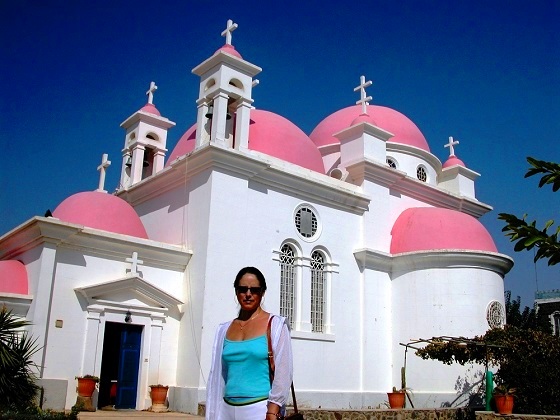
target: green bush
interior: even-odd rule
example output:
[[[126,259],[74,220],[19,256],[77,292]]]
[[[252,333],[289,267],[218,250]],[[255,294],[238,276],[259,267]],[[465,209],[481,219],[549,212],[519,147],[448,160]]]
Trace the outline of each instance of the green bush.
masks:
[[[43,410],[35,406],[33,407],[29,407],[25,409],[19,409],[15,411],[7,411],[0,414],[0,419],[13,420],[49,419],[52,420],[77,420],[77,411],[73,410],[69,413],[53,411],[54,410]]]
[[[498,367],[495,377],[497,383],[512,388],[516,388],[514,412],[526,414],[559,415],[560,411],[560,338],[543,332],[506,325],[503,329],[499,328],[491,329],[484,335],[465,340],[466,345],[458,342],[433,342],[415,353],[424,359],[435,359],[447,364],[458,363],[462,365],[471,362],[484,364],[487,358],[490,363]]]

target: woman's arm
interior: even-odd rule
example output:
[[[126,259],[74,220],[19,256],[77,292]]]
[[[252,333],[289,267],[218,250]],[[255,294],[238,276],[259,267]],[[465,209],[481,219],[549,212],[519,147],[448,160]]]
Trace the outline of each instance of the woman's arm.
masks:
[[[281,407],[286,405],[290,392],[290,388],[292,383],[293,369],[293,364],[291,343],[291,339],[288,327],[285,318],[275,316],[272,323],[271,330],[271,335],[274,358],[275,366],[275,371],[274,378],[269,396],[268,403],[269,408],[266,412],[273,413],[280,411]]]
[[[230,324],[230,322],[218,326],[213,345],[211,367],[207,383],[206,396],[206,419],[215,419],[217,415],[218,404],[222,401],[224,390],[224,376],[223,378],[222,355],[223,341]]]

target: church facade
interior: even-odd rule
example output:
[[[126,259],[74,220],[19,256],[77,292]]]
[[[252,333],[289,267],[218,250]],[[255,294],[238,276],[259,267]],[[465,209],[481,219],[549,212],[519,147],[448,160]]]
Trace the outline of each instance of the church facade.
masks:
[[[168,154],[166,133],[176,124],[160,114],[154,103],[155,83],[150,84],[147,104],[121,123],[125,133],[119,188],[114,195],[105,192],[104,175],[110,162],[105,154],[99,167],[100,181],[97,190],[74,194],[59,204],[50,217],[35,216],[0,237],[0,302],[16,314],[32,322],[30,331],[42,348],[35,356],[47,408],[69,408],[76,402],[75,376],[90,374],[101,377],[95,400],[98,408],[109,405],[140,410],[150,407],[149,385],[168,384],[170,409],[194,413],[204,398],[215,329],[219,323],[237,316],[233,277],[243,266],[256,266],[266,275],[268,288],[264,300],[264,309],[290,318],[294,356],[294,382],[301,407],[360,408],[380,406],[393,386],[400,388],[404,379],[413,392],[415,407],[434,407],[456,399],[455,381],[466,374],[463,367],[422,360],[409,352],[405,361],[405,345],[412,340],[440,337],[472,337],[504,323],[504,277],[514,262],[499,251],[478,218],[492,209],[476,199],[475,184],[478,175],[455,155],[456,140],[449,138],[449,159],[441,164],[418,127],[404,115],[388,107],[371,105],[365,89],[372,83],[360,78],[357,103],[329,115],[308,135],[279,114],[259,109],[251,97],[261,68],[245,60],[232,44],[232,32],[238,26],[228,20],[225,45],[192,70],[200,80],[196,122]],[[116,382],[116,396],[109,393]]]

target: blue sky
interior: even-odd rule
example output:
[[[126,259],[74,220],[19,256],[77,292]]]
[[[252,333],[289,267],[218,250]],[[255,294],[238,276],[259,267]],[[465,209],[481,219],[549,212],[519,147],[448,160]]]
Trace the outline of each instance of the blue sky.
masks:
[[[96,189],[99,177],[96,169],[104,152],[113,163],[107,174],[106,189],[113,191],[118,184],[124,132],[118,125],[147,102],[145,94],[152,79],[158,86],[154,102],[162,114],[178,124],[168,135],[168,148],[170,152],[184,131],[195,122],[198,80],[190,71],[224,44],[221,32],[230,18],[240,26],[233,34],[233,44],[246,60],[263,68],[253,95],[256,107],[283,115],[309,134],[324,117],[360,99],[353,90],[362,74],[374,84],[367,90],[374,103],[398,109],[416,123],[429,142],[432,151],[443,163],[449,154],[443,146],[451,135],[460,141],[455,153],[468,167],[482,174],[476,185],[478,198],[495,209],[481,219],[492,235],[500,251],[513,257],[517,263],[506,279],[505,288],[530,306],[537,284],[541,290],[560,288],[560,268],[532,262],[532,253],[513,253],[513,245],[502,235],[498,213],[528,214],[542,226],[550,218],[559,222],[560,193],[553,194],[548,186],[539,190],[537,178],[524,179],[527,156],[560,162],[560,2],[552,0],[511,1],[363,1],[359,2],[291,1],[124,1],[0,0],[0,49],[2,60],[0,106],[0,134],[3,156],[0,172],[0,235],[36,215],[42,215],[73,193]]]

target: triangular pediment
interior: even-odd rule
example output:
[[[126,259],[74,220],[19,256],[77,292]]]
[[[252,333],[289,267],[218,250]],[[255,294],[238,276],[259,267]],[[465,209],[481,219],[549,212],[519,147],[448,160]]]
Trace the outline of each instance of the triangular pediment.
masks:
[[[75,291],[85,297],[90,305],[95,304],[115,304],[119,306],[128,306],[138,308],[169,310],[177,307],[183,304],[181,300],[136,275],[132,275],[126,277],[106,282],[75,288]]]

